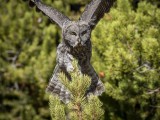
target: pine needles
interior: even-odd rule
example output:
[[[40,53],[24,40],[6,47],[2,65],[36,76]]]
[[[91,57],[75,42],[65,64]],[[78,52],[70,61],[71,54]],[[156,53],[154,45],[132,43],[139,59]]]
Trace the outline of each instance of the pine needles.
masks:
[[[77,61],[73,61],[73,65],[75,69],[70,73],[71,75],[72,81],[69,81],[65,75],[64,73],[60,73],[59,76],[59,78],[61,81],[71,93],[72,95],[72,99],[69,104],[65,105],[62,103],[60,101],[57,97],[50,96],[50,106],[51,116],[53,120],[93,120],[99,120],[103,116],[104,112],[102,108],[102,104],[98,98],[98,97],[92,95],[88,96],[85,96],[85,94],[91,83],[91,79],[88,76],[81,74],[79,70],[77,65]]]

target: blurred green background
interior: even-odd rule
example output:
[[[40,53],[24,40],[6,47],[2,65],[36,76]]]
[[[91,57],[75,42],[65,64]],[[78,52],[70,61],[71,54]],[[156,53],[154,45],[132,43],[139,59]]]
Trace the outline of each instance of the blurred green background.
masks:
[[[117,0],[109,13],[104,16],[95,29],[92,34],[93,52],[92,63],[104,84],[105,84],[106,90],[104,94],[99,98],[103,103],[103,108],[105,112],[104,120],[160,120],[160,0]],[[21,0],[2,0],[0,3],[0,120],[50,120],[49,106],[48,103],[48,95],[44,92],[52,73],[55,65],[56,55],[56,47],[61,41],[61,31],[59,27],[42,14],[35,11],[35,9],[29,7],[28,3]],[[46,0],[45,3],[57,9],[74,20],[78,19],[84,9],[85,5],[91,0]]]

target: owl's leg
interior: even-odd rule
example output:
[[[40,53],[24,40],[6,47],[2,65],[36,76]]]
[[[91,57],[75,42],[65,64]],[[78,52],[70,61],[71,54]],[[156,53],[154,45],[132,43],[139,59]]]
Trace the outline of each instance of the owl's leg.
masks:
[[[55,69],[53,73],[53,75],[50,80],[48,87],[47,86],[46,91],[54,95],[56,95],[61,99],[59,100],[63,100],[61,101],[65,103],[65,104],[69,103],[69,102],[71,98],[71,94],[70,93],[65,87],[58,79],[58,73],[61,71],[59,65],[56,65]]]
[[[87,64],[83,66],[81,66],[81,70],[83,74],[86,74],[91,77],[91,84],[86,94],[89,95],[89,94],[100,95],[104,92],[105,89],[103,84],[99,78],[99,77],[90,63]]]

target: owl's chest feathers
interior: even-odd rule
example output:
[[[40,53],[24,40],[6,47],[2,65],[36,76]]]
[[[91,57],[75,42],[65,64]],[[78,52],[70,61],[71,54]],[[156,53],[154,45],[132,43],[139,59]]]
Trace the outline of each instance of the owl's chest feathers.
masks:
[[[86,47],[74,47],[76,48],[71,48],[71,49],[70,53],[74,56],[77,57],[84,56],[87,49]]]
[[[78,46],[74,47],[74,48],[67,45],[63,43],[62,42],[59,46],[59,50],[60,50],[63,55],[64,53],[64,56],[70,56],[69,59],[73,58],[72,57],[77,59],[79,61],[87,61],[85,60],[90,59],[91,53],[91,43],[90,42],[88,43],[84,46]]]
[[[89,45],[85,45],[87,46],[79,46],[72,48],[71,47],[70,54],[74,56],[72,57],[74,57],[80,61],[84,61],[87,60],[88,56],[90,56],[91,52],[90,48],[92,47]]]

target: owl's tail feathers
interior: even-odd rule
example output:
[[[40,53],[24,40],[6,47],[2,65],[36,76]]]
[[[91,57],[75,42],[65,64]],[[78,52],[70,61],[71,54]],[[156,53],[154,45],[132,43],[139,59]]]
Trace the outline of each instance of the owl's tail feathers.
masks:
[[[47,88],[46,87],[46,92],[48,92],[54,95],[57,95],[63,103],[67,104],[67,102],[68,104],[71,99],[71,95],[70,92],[66,90],[64,85],[63,85],[58,81],[51,80]]]
[[[94,92],[94,94],[99,96],[100,95],[105,91],[105,89],[104,84],[100,81],[102,80],[98,80],[98,82],[96,88]]]
[[[100,81],[102,80],[98,80],[97,83],[92,83],[88,90],[87,89],[86,95],[89,96],[92,94],[98,96],[100,96],[105,90],[104,84]]]

